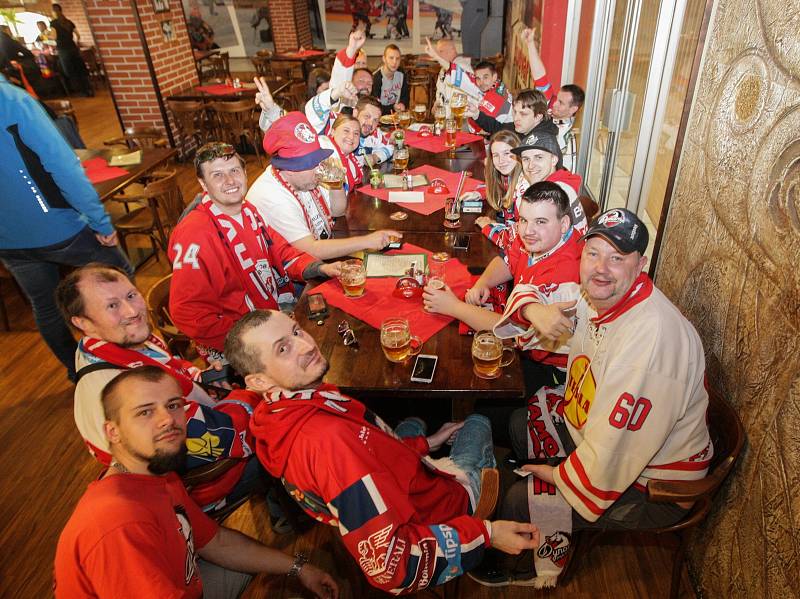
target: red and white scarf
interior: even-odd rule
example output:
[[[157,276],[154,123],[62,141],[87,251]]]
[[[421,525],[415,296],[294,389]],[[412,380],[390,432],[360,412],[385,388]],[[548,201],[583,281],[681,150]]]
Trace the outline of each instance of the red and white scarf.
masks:
[[[257,210],[245,200],[241,205],[242,224],[232,217],[224,214],[212,201],[206,193],[196,209],[206,214],[214,225],[229,253],[231,263],[238,267],[237,271],[245,294],[245,300],[250,310],[278,308],[279,287],[268,259],[270,242],[266,225]]]
[[[174,377],[181,387],[182,393],[186,396],[192,392],[194,380],[198,379],[201,371],[190,362],[174,356],[170,355],[166,345],[161,339],[151,334],[145,342],[162,349],[168,358],[164,363],[138,351],[120,346],[116,344],[99,339],[87,337],[82,340],[82,346],[85,351],[113,365],[128,369],[146,365],[158,367]]]
[[[339,159],[345,170],[347,179],[345,183],[345,192],[348,193],[361,184],[363,177],[363,172],[353,152],[345,155],[335,140],[331,135],[330,140],[332,145],[337,154]]]
[[[312,216],[309,212],[307,204],[300,198],[295,190],[284,180],[279,171],[273,167],[272,173],[274,177],[291,195],[299,205],[303,213],[309,231],[313,234],[316,239],[327,239],[331,237],[331,232],[333,225],[333,218],[329,208],[319,189],[315,187],[309,193],[313,205],[317,212],[322,218],[322,231],[318,231],[314,224]]]

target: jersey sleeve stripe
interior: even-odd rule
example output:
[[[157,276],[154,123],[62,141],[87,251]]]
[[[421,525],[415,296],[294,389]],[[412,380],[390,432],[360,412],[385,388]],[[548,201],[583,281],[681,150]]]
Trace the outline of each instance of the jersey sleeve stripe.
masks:
[[[561,479],[567,486],[574,496],[583,503],[586,508],[592,513],[598,516],[602,515],[605,510],[598,506],[584,495],[580,490],[570,479],[567,473],[566,466],[567,462],[563,462],[558,468]]]
[[[568,461],[569,461],[584,488],[596,497],[602,501],[616,501],[621,495],[621,493],[617,491],[608,491],[599,489],[591,483],[581,462],[576,453],[573,452]]]

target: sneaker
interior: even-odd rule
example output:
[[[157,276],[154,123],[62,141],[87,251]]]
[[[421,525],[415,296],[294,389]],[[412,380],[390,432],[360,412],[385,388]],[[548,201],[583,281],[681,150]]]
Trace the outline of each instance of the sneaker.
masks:
[[[531,573],[521,574],[517,575],[507,570],[488,568],[490,569],[478,569],[467,572],[468,576],[481,585],[491,587],[514,586],[534,586],[535,575]]]

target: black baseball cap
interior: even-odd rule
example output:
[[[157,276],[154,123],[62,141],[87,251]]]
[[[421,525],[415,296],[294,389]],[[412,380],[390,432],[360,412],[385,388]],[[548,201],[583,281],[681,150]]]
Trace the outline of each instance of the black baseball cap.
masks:
[[[615,208],[606,211],[595,218],[580,241],[586,240],[590,237],[598,235],[603,237],[614,246],[623,254],[628,254],[636,251],[643,255],[648,245],[649,235],[646,227],[638,217],[627,209]]]
[[[556,169],[562,168],[562,153],[556,136],[545,132],[532,133],[525,137],[519,146],[511,150],[514,154],[521,155],[525,150],[537,149],[542,150],[554,155],[558,158]]]

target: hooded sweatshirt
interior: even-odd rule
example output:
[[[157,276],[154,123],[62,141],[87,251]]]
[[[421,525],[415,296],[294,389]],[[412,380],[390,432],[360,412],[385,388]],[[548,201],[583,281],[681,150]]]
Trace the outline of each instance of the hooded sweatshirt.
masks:
[[[267,395],[256,409],[251,422],[258,457],[272,476],[281,477],[291,496],[313,517],[338,528],[345,545],[373,586],[394,594],[415,592],[432,584],[441,584],[478,565],[490,536],[482,521],[470,515],[472,509],[466,489],[449,474],[439,470],[427,456],[429,448],[425,437],[398,439],[386,424],[359,402],[341,394],[336,387],[324,384],[315,389]],[[249,391],[235,391],[228,399],[240,398],[240,394],[255,394]]]

